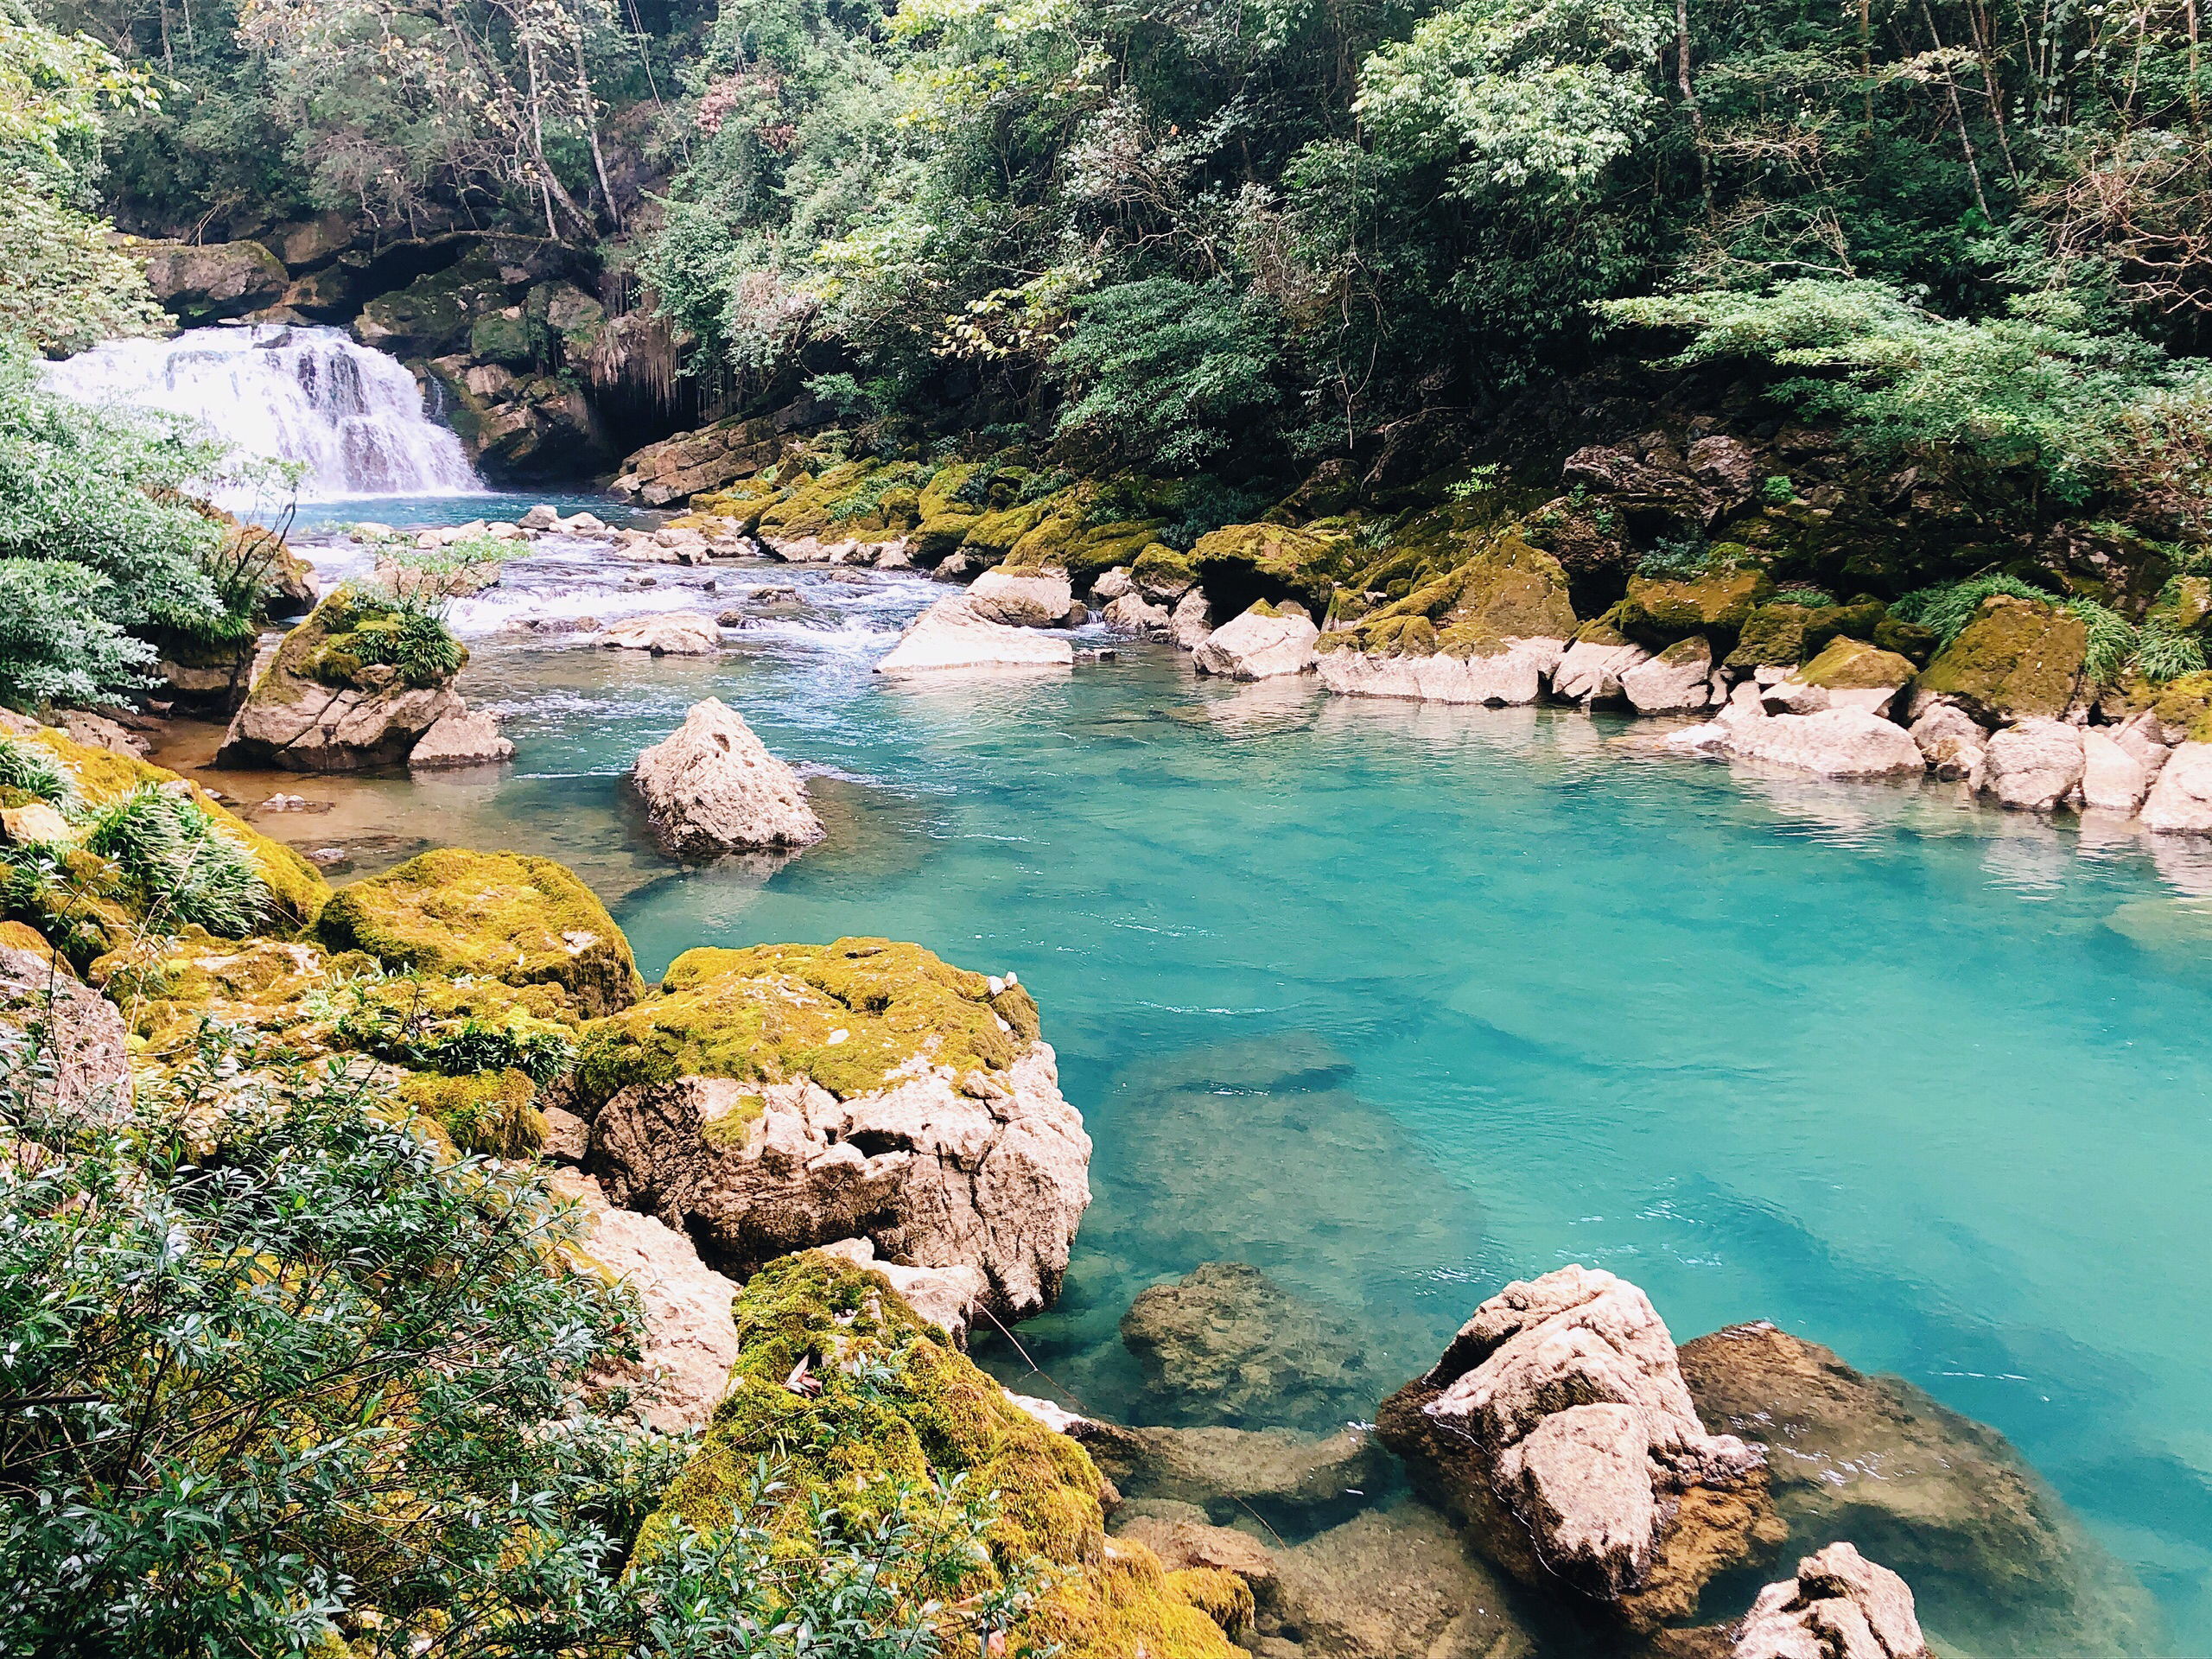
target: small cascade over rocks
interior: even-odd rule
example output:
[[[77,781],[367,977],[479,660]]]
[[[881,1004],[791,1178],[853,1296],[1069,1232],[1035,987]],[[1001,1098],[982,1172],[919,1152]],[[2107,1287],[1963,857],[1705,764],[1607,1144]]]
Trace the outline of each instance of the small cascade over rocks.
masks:
[[[483,488],[455,433],[425,418],[421,392],[410,372],[392,358],[359,345],[336,328],[264,324],[187,330],[168,340],[110,340],[43,371],[46,389],[72,399],[169,411],[195,419],[245,457],[270,457],[306,466],[298,496],[309,503],[366,496],[468,493]]]

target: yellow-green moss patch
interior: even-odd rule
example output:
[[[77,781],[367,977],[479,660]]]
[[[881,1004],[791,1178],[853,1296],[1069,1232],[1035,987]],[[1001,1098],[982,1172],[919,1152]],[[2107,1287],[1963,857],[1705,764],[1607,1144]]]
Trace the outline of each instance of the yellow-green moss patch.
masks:
[[[416,1074],[403,1082],[397,1091],[401,1103],[439,1123],[459,1151],[515,1159],[533,1156],[545,1143],[546,1121],[533,1104],[537,1089],[530,1077],[518,1071],[509,1071],[461,1077]]]
[[[572,872],[554,861],[512,853],[448,849],[425,853],[385,874],[352,884],[333,895],[318,921],[318,936],[333,950],[361,950],[391,968],[415,968],[436,975],[473,974],[516,985],[544,983],[560,986],[587,1014],[605,1014],[630,1006],[641,989],[629,944],[602,905]]]
[[[2005,723],[2036,716],[2056,717],[2065,711],[2079,691],[2088,639],[2086,626],[2070,613],[2037,602],[2000,595],[1985,601],[1976,615],[1919,677],[1923,689],[1955,697],[1980,718]]]
[[[1916,669],[1909,658],[1858,639],[1839,636],[1800,671],[1799,677],[1807,683],[1832,690],[1855,689],[1885,690],[1901,686],[1912,678]]]

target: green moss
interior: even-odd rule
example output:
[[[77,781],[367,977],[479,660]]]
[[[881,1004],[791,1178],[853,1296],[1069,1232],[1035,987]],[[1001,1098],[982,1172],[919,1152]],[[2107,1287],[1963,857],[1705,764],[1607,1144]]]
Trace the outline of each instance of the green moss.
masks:
[[[1630,578],[1618,625],[1630,638],[1655,649],[1694,633],[1735,635],[1746,625],[1754,609],[1771,594],[1771,583],[1764,570],[1756,569],[1716,569],[1691,580],[1665,580],[1639,575]]]
[[[2037,716],[2057,717],[2071,704],[2081,685],[2088,631],[2079,619],[2041,602],[2001,595],[1985,600],[1973,618],[1920,676],[1920,686],[1928,690],[1956,697],[1976,716],[2002,724]]]
[[[471,974],[514,985],[559,985],[588,1014],[605,1014],[630,1006],[640,989],[629,944],[602,905],[572,872],[553,861],[511,853],[447,849],[422,855],[385,874],[351,885],[333,895],[318,921],[318,936],[333,950],[361,950],[391,968],[414,968],[441,975]]]
[[[1064,1571],[1014,1634],[1020,1647],[1054,1643],[1071,1659],[1236,1659],[1223,1628],[1200,1605],[1249,1619],[1249,1606],[1212,1575],[1176,1582],[1143,1547],[1105,1540],[1101,1477],[1080,1446],[1043,1427],[1011,1403],[1005,1392],[896,1297],[883,1277],[815,1251],[772,1262],[748,1282],[733,1306],[740,1353],[700,1449],[639,1534],[640,1555],[666,1548],[679,1529],[722,1526],[763,1458],[785,1470],[787,1487],[770,1526],[797,1529],[815,1497],[832,1499],[849,1529],[870,1526],[890,1500],[893,1478],[917,1482],[963,1476],[968,1490],[996,1494],[998,1514],[988,1539],[995,1573],[1040,1557]],[[802,1364],[819,1391],[810,1394],[786,1385]]]
[[[311,944],[262,939],[234,940],[217,938],[195,926],[173,935],[143,935],[94,960],[88,975],[121,1009],[144,1058],[163,1065],[182,1062],[196,1054],[202,1022],[211,1020],[254,1033],[262,1055],[271,1059],[307,1060],[331,1052],[327,1029],[310,1003],[338,979],[323,951]]]
[[[1198,582],[1198,571],[1191,557],[1161,543],[1147,543],[1131,565],[1131,579],[1139,588],[1179,594]]]
[[[1800,671],[1799,677],[1807,683],[1832,690],[1853,689],[1894,689],[1913,678],[1915,666],[1908,658],[1865,642],[1847,638],[1836,638]]]
[[[1325,610],[1336,584],[1350,572],[1350,537],[1268,523],[1229,524],[1201,537],[1193,545],[1190,557],[1200,582],[1233,595],[1244,593],[1296,598],[1312,610]]]
[[[1726,660],[1728,667],[1751,668],[1764,665],[1793,665],[1803,660],[1806,650],[1805,630],[1813,611],[1802,605],[1776,601],[1757,606],[1745,618],[1738,643]]]
[[[1578,632],[1564,573],[1553,556],[1532,547],[1511,529],[1486,542],[1476,555],[1364,618],[1344,634],[1368,652],[1394,657],[1445,653],[1461,658],[1495,654],[1516,639],[1569,639]]]
[[[2190,741],[2212,741],[2212,671],[2184,675],[2157,687],[2139,679],[2132,688],[2131,703],[2147,704],[2164,724],[2186,728]]]
[[[537,1090],[530,1077],[512,1070],[465,1077],[414,1075],[402,1083],[397,1093],[401,1103],[435,1121],[445,1130],[453,1145],[461,1152],[513,1159],[532,1157],[543,1147],[548,1130],[544,1118],[533,1103]]]
[[[726,1115],[702,1122],[700,1138],[711,1147],[729,1150],[741,1150],[750,1137],[752,1126],[765,1115],[766,1102],[759,1095],[742,1095]]]
[[[1939,643],[1933,631],[1886,614],[1872,632],[1873,643],[1883,649],[1902,655],[1919,664],[1925,664]]]
[[[985,976],[953,968],[918,945],[849,938],[828,945],[766,945],[742,950],[702,948],[685,952],[671,966],[659,995],[588,1027],[577,1065],[578,1092],[594,1108],[626,1086],[696,1075],[776,1084],[802,1075],[847,1099],[880,1089],[917,1057],[961,1076],[1005,1071],[1039,1035],[1036,1005],[1018,984],[993,995]]]
[[[513,368],[529,367],[536,359],[530,327],[524,318],[509,318],[502,311],[477,319],[469,331],[469,353],[478,359]]]

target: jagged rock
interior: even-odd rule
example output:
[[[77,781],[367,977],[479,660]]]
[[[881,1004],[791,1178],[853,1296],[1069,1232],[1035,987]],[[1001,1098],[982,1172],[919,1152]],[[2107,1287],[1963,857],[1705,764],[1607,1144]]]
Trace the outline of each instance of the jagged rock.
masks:
[[[704,1265],[689,1238],[652,1217],[610,1205],[596,1180],[565,1168],[554,1173],[551,1184],[556,1193],[579,1202],[588,1221],[582,1251],[636,1289],[644,1312],[641,1363],[604,1364],[591,1379],[601,1385],[631,1389],[641,1421],[664,1433],[683,1433],[704,1427],[721,1395],[740,1345],[730,1307],[740,1287]]]
[[[1732,721],[1726,747],[1731,753],[1831,777],[1872,777],[1921,773],[1926,765],[1921,750],[1905,729],[1863,709],[1833,707],[1811,715],[1786,715]]]
[[[1692,635],[1619,676],[1623,693],[1639,713],[1654,714],[1688,711],[1706,708],[1711,700],[1712,650],[1702,635]]]
[[[2140,818],[2146,828],[2159,832],[2212,832],[2212,743],[2187,741],[2176,747],[2165,762],[2143,807]]]
[[[1588,703],[1615,701],[1623,696],[1621,676],[1649,660],[1650,653],[1640,646],[1593,624],[1568,645],[1553,674],[1552,694],[1560,700]]]
[[[1363,1338],[1354,1327],[1290,1296],[1257,1269],[1242,1262],[1210,1262],[1170,1284],[1154,1285],[1139,1294],[1119,1324],[1123,1344],[1138,1360],[1160,1402],[1159,1414],[1170,1423],[1205,1424],[1316,1416],[1347,1420],[1371,1411],[1379,1389],[1365,1363]]]
[[[1928,1659],[1929,1650],[1916,1618],[1911,1590],[1897,1573],[1861,1556],[1850,1542],[1839,1542],[1798,1561],[1795,1579],[1765,1586],[1738,1630],[1732,1650],[1732,1659]]]
[[[1131,593],[1135,586],[1128,566],[1116,566],[1101,574],[1092,583],[1090,596],[1093,601],[1103,607]]]
[[[713,617],[694,613],[673,613],[623,619],[613,624],[601,634],[600,643],[606,647],[649,652],[652,655],[708,656],[720,651],[721,635]]]
[[[2148,1606],[2121,1569],[2088,1540],[2053,1493],[1996,1431],[1950,1411],[1900,1377],[1861,1375],[1826,1348],[1761,1322],[1731,1326],[1682,1345],[1680,1369],[1707,1423],[1766,1445],[1773,1501],[1802,1546],[1847,1536],[1909,1576],[1925,1602],[1955,1605],[1965,1620],[1980,1623],[1998,1609],[2024,1654],[2104,1651],[2104,1638],[2145,1617]]]
[[[283,296],[290,281],[283,264],[257,241],[242,240],[196,245],[168,241],[127,244],[127,251],[142,264],[151,292],[167,310],[191,327],[244,315],[274,303]]]
[[[62,710],[55,716],[58,725],[73,741],[87,747],[144,759],[152,755],[152,746],[146,739],[110,718],[83,710]]]
[[[970,594],[963,593],[936,602],[911,625],[898,644],[875,665],[876,673],[896,676],[953,670],[1049,669],[1072,665],[1073,648],[1066,639],[1030,629],[1010,626],[983,615],[972,605]]]
[[[2069,613],[2043,604],[2000,594],[1985,601],[1973,620],[1920,675],[1918,683],[1923,690],[1948,696],[1985,724],[1998,725],[2063,715],[2079,691],[2088,636],[2085,625]]]
[[[2081,731],[2066,722],[2050,719],[2032,719],[1995,733],[1986,747],[1982,787],[2007,806],[2041,810],[2051,810],[2082,780],[2084,760]]]
[[[914,1267],[879,1260],[874,1244],[867,1238],[853,1238],[818,1247],[825,1253],[881,1274],[923,1320],[938,1326],[964,1347],[976,1309],[988,1296],[989,1284],[981,1268],[963,1263],[943,1268]]]
[[[1909,730],[1928,767],[1944,780],[1957,781],[1970,779],[1979,771],[1985,758],[1987,734],[1981,726],[1953,703],[1936,702],[1916,720]]]
[[[1562,643],[1554,638],[1507,641],[1488,654],[1471,652],[1464,658],[1447,653],[1389,656],[1340,648],[1321,654],[1317,660],[1322,683],[1336,694],[1465,704],[1521,705],[1535,702],[1541,695],[1544,677],[1562,660]]]
[[[679,855],[708,855],[717,852],[808,847],[823,839],[826,833],[807,798],[804,785],[788,766],[769,753],[737,712],[711,697],[690,708],[679,731],[641,753],[632,769],[632,780],[646,804],[650,821],[664,846]]]
[[[1853,709],[1885,717],[1916,671],[1910,658],[1847,637],[1837,637],[1811,661],[1766,689],[1763,700],[1769,712],[1808,715],[1830,709]]]
[[[408,754],[408,765],[416,770],[498,763],[512,758],[514,744],[500,734],[499,717],[490,713],[480,711],[474,713],[454,712],[443,716],[420,738]]]
[[[218,755],[218,765],[315,772],[350,771],[404,763],[423,734],[445,718],[467,712],[448,672],[426,683],[411,683],[390,663],[364,661],[358,643],[365,628],[378,621],[356,615],[356,607],[334,595],[286,636],[234,715]]]
[[[524,531],[547,531],[554,530],[561,525],[562,521],[557,510],[549,505],[541,503],[534,505],[523,513],[517,521],[518,527]]]
[[[1692,1614],[1706,1582],[1780,1541],[1782,1529],[1767,1492],[1764,1452],[1732,1435],[1710,1435],[1699,1420],[1665,1325],[1641,1291],[1611,1274],[1576,1266],[1512,1285],[1479,1307],[1433,1370],[1386,1401],[1377,1421],[1383,1440],[1407,1460],[1417,1484],[1465,1521],[1475,1545],[1530,1586],[1567,1591],[1643,1630]]]
[[[1074,1230],[1088,1202],[1089,1137],[1058,1088],[1055,1055],[1039,1038],[1035,1007],[1018,985],[954,969],[918,946],[854,938],[828,945],[690,950],[672,963],[659,994],[597,1027],[579,1063],[574,1109],[594,1122],[590,1164],[616,1202],[655,1214],[697,1241],[711,1263],[743,1274],[788,1251],[864,1236],[887,1259],[907,1266],[981,1268],[994,1312],[1024,1318],[1056,1297]]]
[[[1214,631],[1194,649],[1193,665],[1201,673],[1249,681],[1301,674],[1313,667],[1319,630],[1301,607],[1280,609],[1262,601]]]
[[[67,1114],[118,1122],[128,1111],[132,1096],[128,1031],[116,1006],[80,982],[66,964],[42,946],[0,938],[0,1027],[9,1029],[9,1039],[0,1041],[0,1060],[35,1103]],[[30,932],[20,924],[0,924],[11,931]]]
[[[1146,638],[1166,639],[1173,633],[1172,614],[1163,607],[1152,603],[1134,591],[1125,591],[1105,603],[1101,618],[1109,628]]]
[[[1193,652],[1208,637],[1214,626],[1210,602],[1202,588],[1192,587],[1177,601],[1171,616],[1170,638],[1179,648]]]
[[[2081,785],[2084,805],[2132,815],[2141,806],[2152,784],[2142,760],[2125,747],[2105,728],[2090,728],[2082,731],[2083,769]]]
[[[1055,569],[1014,573],[1001,569],[986,571],[967,590],[970,610],[986,620],[1012,626],[1056,628],[1070,626],[1070,613],[1074,602],[1067,572]]]

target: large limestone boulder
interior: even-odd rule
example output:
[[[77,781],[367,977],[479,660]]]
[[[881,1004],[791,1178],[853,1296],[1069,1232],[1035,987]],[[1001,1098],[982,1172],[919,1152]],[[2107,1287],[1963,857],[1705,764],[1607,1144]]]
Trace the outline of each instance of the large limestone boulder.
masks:
[[[645,652],[653,655],[709,656],[718,652],[721,643],[719,628],[715,618],[696,613],[671,613],[625,619],[611,625],[601,634],[600,642],[605,647]]]
[[[1943,780],[1958,781],[1972,779],[1980,770],[1985,757],[1988,734],[1981,726],[1953,703],[1939,702],[1928,708],[1913,723],[1909,731],[1929,770]]]
[[[1123,1344],[1140,1363],[1156,1402],[1147,1414],[1173,1424],[1282,1422],[1343,1423],[1370,1413],[1381,1389],[1368,1366],[1364,1340],[1355,1327],[1293,1297],[1255,1268],[1242,1262],[1205,1262],[1181,1279],[1140,1293],[1119,1324]]]
[[[1985,724],[1996,725],[2063,715],[2079,693],[2088,638],[2085,625],[2069,613],[2044,604],[1999,594],[1984,601],[1975,616],[1918,677],[1921,690],[1950,697]]]
[[[689,1238],[650,1217],[612,1206],[596,1181],[573,1170],[560,1170],[551,1178],[554,1192],[579,1204],[588,1225],[582,1249],[593,1261],[635,1288],[644,1312],[641,1362],[607,1367],[594,1381],[630,1389],[645,1425],[665,1433],[679,1433],[704,1428],[721,1395],[739,1348],[731,1306],[739,1288],[735,1282],[705,1267]]]
[[[630,946],[600,901],[573,873],[554,861],[511,853],[445,849],[423,854],[391,870],[343,887],[324,906],[317,924],[317,937],[332,951],[362,950],[391,969],[409,969],[441,976],[474,975],[515,986],[556,985],[585,1014],[602,1015],[629,1007],[640,989]]]
[[[690,950],[673,963],[658,994],[587,1030],[571,1103],[593,1124],[588,1164],[617,1203],[656,1215],[698,1242],[710,1263],[741,1274],[789,1251],[865,1237],[887,1261],[919,1268],[976,1267],[989,1284],[985,1306],[1011,1318],[1036,1313],[1057,1295],[1076,1226],[1088,1202],[1089,1138],[1058,1087],[1055,1055],[1039,1038],[1035,1006],[1019,985],[954,969],[916,945],[850,938],[828,945]]]
[[[496,764],[512,759],[515,745],[500,734],[499,717],[488,711],[448,713],[423,734],[408,753],[408,766],[414,771]]]
[[[1693,578],[1676,580],[1639,575],[1630,578],[1625,599],[1611,614],[1622,633],[1656,649],[1694,634],[1736,635],[1745,626],[1753,609],[1770,594],[1773,586],[1763,570],[1755,568],[1714,570]]]
[[[1395,656],[1338,648],[1319,657],[1316,663],[1324,685],[1339,695],[1498,706],[1516,706],[1535,702],[1541,695],[1544,679],[1561,661],[1561,643],[1551,638],[1504,642],[1488,652],[1471,652],[1465,658],[1443,653]]]
[[[1247,681],[1300,675],[1314,667],[1319,630],[1301,607],[1279,607],[1262,601],[1211,633],[1194,651],[1193,664],[1198,672]]]
[[[650,821],[664,845],[679,855],[703,856],[727,851],[804,848],[823,840],[826,833],[809,802],[804,785],[788,766],[769,753],[738,713],[711,697],[690,709],[679,731],[641,753],[632,771],[632,783],[645,803]]]
[[[1082,620],[1080,613],[1071,620],[1070,613],[1076,608],[1068,573],[1063,569],[1046,568],[1031,571],[1011,572],[1001,568],[984,572],[968,589],[969,607],[983,620],[1011,626],[1058,628]]]
[[[2159,832],[2212,832],[2212,742],[2183,741],[2166,760],[2144,805],[2140,818],[2146,828]]]
[[[1586,625],[1567,646],[1552,675],[1552,695],[1560,700],[1586,704],[1614,702],[1624,696],[1620,677],[1649,659],[1651,653],[1600,621]]]
[[[405,763],[421,739],[442,721],[467,713],[465,703],[450,684],[467,652],[454,644],[443,657],[411,647],[410,635],[426,626],[388,602],[341,588],[286,636],[233,716],[219,753],[218,765],[251,768],[271,766],[301,772],[345,772]]]
[[[1150,639],[1167,639],[1173,632],[1172,614],[1166,607],[1151,602],[1134,591],[1126,590],[1107,601],[1102,612],[1102,620],[1114,631]]]
[[[1912,1591],[1897,1573],[1861,1556],[1850,1542],[1839,1542],[1799,1561],[1793,1579],[1764,1586],[1739,1628],[1731,1650],[1731,1659],[1928,1659],[1929,1651],[1916,1618]]]
[[[1766,689],[1763,699],[1769,712],[1808,715],[1831,709],[1859,710],[1885,717],[1916,671],[1910,658],[1848,637],[1838,637],[1808,663]]]
[[[1642,1630],[1692,1615],[1707,1581],[1780,1541],[1783,1533],[1768,1494],[1764,1452],[1733,1435],[1708,1433],[1685,1386],[1668,1329],[1641,1291],[1608,1273],[1576,1266],[1512,1285],[1479,1307],[1433,1370],[1389,1398],[1377,1419],[1383,1440],[1407,1460],[1417,1484],[1465,1521],[1471,1541],[1532,1588],[1563,1592]]]
[[[1830,777],[1875,777],[1922,773],[1925,764],[1921,749],[1905,729],[1863,709],[1832,708],[1813,714],[1777,715],[1735,722],[1726,746],[1731,753]]]
[[[1682,1345],[1680,1370],[1707,1425],[1765,1445],[1774,1503],[1802,1548],[1848,1537],[1908,1577],[1931,1610],[1952,1609],[1960,1624],[1986,1626],[1994,1611],[2019,1654],[2104,1651],[2113,1632],[2136,1627],[2150,1614],[2147,1599],[2068,1513],[2056,1495],[1996,1431],[1952,1412],[1902,1378],[1860,1374],[1829,1350],[1763,1321],[1728,1327]]]
[[[2081,785],[2084,805],[2132,816],[2138,810],[2151,787],[2151,777],[2142,757],[2124,746],[2107,728],[2090,728],[2081,731],[2083,770]]]
[[[23,1086],[28,1102],[66,1117],[119,1121],[127,1114],[132,1096],[129,1033],[116,1006],[82,982],[33,931],[19,923],[0,923],[0,1066]]]
[[[1176,601],[1170,618],[1169,638],[1179,648],[1194,652],[1212,632],[1214,626],[1213,611],[1209,599],[1203,588],[1191,587]]]
[[[1713,662],[1710,647],[1702,635],[1693,635],[1666,648],[1657,655],[1619,675],[1623,693],[1638,713],[1655,714],[1685,712],[1706,708],[1711,700],[1710,677]]]
[[[275,304],[283,295],[290,281],[283,264],[259,242],[243,240],[226,243],[198,245],[164,241],[131,244],[127,250],[141,264],[152,293],[163,307],[188,326],[198,326],[241,315]]]
[[[877,673],[891,676],[925,674],[947,671],[1010,670],[1034,671],[1072,666],[1074,649],[1065,639],[1008,625],[984,614],[964,592],[936,602],[911,625],[898,644],[874,666]]]
[[[2065,798],[2082,780],[2085,764],[2081,730],[2058,719],[2031,719],[1993,734],[1986,747],[1982,787],[2007,806],[2048,811]]]

